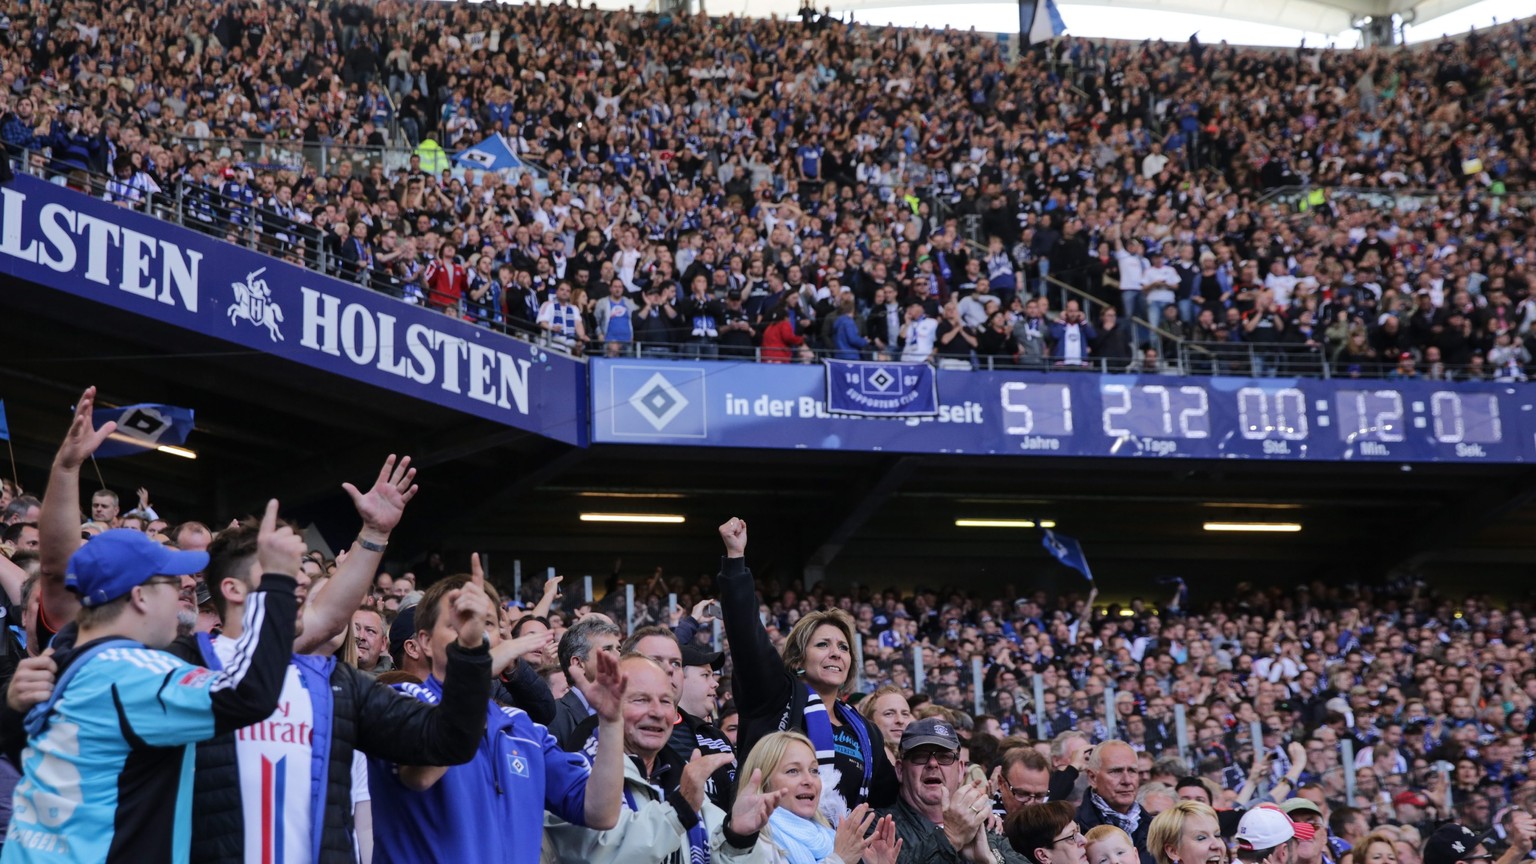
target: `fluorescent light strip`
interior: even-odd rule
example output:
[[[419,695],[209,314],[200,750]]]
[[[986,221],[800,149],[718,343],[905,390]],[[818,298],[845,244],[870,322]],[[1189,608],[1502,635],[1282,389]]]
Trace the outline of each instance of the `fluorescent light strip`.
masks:
[[[176,456],[191,460],[195,460],[199,457],[196,452],[186,448],[172,445],[161,445],[157,447],[158,452]]]
[[[576,493],[577,497],[600,498],[638,499],[680,499],[686,496],[680,493],[649,493],[584,491]]]
[[[1264,533],[1296,533],[1302,531],[1302,524],[1293,522],[1204,522],[1204,531],[1213,532]]]
[[[1037,528],[1037,522],[1029,520],[985,519],[956,519],[954,523],[956,527],[969,528]],[[1038,527],[1045,528],[1054,528],[1057,524],[1049,519],[1038,522]]]
[[[619,523],[664,524],[681,524],[686,521],[683,515],[656,514],[593,513],[592,513],[580,513],[580,522]]]

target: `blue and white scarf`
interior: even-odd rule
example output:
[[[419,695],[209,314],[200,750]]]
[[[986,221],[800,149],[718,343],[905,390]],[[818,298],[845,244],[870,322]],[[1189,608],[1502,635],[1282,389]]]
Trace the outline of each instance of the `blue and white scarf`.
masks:
[[[689,864],[710,864],[710,851],[708,837],[702,813],[692,828],[687,829],[686,834],[689,857]],[[626,805],[630,810],[638,812],[638,805],[631,791],[626,785],[623,793]],[[679,860],[675,855],[669,860]]]
[[[817,864],[831,855],[834,849],[835,831],[829,827],[818,822],[804,818],[782,807],[777,807],[769,817],[769,837],[782,850],[790,864]]]
[[[1124,830],[1126,834],[1134,836],[1142,816],[1142,810],[1140,804],[1134,804],[1128,813],[1122,814],[1116,811],[1096,792],[1090,790],[1089,794],[1093,805],[1097,810],[1104,823]]]
[[[823,781],[822,810],[832,824],[836,825],[854,807],[868,800],[875,756],[868,733],[862,719],[853,708],[840,701],[834,703],[844,726],[858,738],[863,765],[863,776],[858,795],[858,800],[850,802],[842,801],[836,792],[840,775],[834,767],[836,753],[832,723],[824,702],[809,686],[805,685],[808,693],[804,716],[804,732],[814,745],[819,771]]]

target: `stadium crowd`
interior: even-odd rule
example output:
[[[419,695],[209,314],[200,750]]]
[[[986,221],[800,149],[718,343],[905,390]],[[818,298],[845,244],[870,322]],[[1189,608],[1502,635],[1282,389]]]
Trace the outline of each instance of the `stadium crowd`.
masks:
[[[510,593],[472,559],[461,575],[387,558],[390,537],[418,492],[410,458],[389,457],[367,490],[343,482],[361,525],[354,543],[333,558],[309,548],[271,500],[260,518],[196,521],[156,512],[144,488],[131,510],[108,488],[82,499],[80,469],[114,426],[92,429],[89,388],[59,448],[41,501],[5,483],[0,584],[6,595],[0,719],[0,800],[11,806],[0,861],[603,862],[1028,862],[1032,864],[1454,864],[1531,858],[1536,790],[1536,668],[1528,613],[1478,596],[1441,597],[1417,582],[1219,589],[1207,579],[1171,580],[1161,602],[1098,603],[1097,592],[977,594],[925,585],[845,590],[756,580],[748,566],[748,525],[734,518],[719,526],[724,552],[715,577],[614,574],[595,603],[562,594],[558,576]]]
[[[1529,21],[1412,48],[1268,51],[1199,43],[1098,44],[1070,37],[1015,58],[993,35],[865,27],[806,12],[798,21],[611,13],[563,5],[240,1],[185,7],[162,0],[13,4],[0,47],[0,140],[35,170],[204,230],[487,325],[540,334],[564,350],[808,360],[814,354],[935,361],[957,369],[980,363],[1170,370],[1523,380],[1536,345],[1529,201],[1535,89]],[[535,170],[511,176],[438,166],[442,148],[387,171],[382,152],[402,139],[458,151],[496,132]],[[309,154],[336,144],[378,157],[263,163],[263,147],[290,144]],[[1289,185],[1306,187],[1298,205],[1263,197]],[[1352,190],[1388,190],[1388,205]]]

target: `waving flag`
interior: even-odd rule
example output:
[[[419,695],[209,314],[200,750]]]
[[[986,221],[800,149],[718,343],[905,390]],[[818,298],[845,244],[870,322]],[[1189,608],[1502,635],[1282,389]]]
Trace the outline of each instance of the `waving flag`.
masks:
[[[194,424],[194,413],[192,409],[175,406],[155,404],[138,404],[113,408],[96,408],[91,419],[97,429],[109,421],[117,422],[117,429],[98,449],[95,455],[99,459],[135,455],[155,449],[160,446],[184,443]]]
[[[1047,529],[1044,533],[1042,544],[1055,558],[1063,564],[1080,572],[1088,581],[1093,582],[1093,577],[1082,548],[1077,540]]]
[[[1019,0],[1019,31],[1023,44],[1027,46],[1049,41],[1064,34],[1067,28],[1054,0]]]
[[[4,405],[4,401],[0,399],[0,440],[11,441]]]
[[[496,133],[477,144],[454,155],[453,160],[461,166],[490,171],[522,168],[523,164],[513,153],[500,133]]]

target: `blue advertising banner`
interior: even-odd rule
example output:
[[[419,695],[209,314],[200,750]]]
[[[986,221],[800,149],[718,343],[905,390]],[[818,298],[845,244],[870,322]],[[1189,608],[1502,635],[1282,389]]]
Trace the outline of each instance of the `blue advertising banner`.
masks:
[[[934,367],[924,363],[873,362],[826,359],[824,363],[825,370],[827,407],[832,413],[879,417],[900,417],[931,416],[937,413],[938,400]]]
[[[687,362],[593,359],[592,364],[593,442],[762,448],[1093,457],[1170,457],[1326,461],[1452,462],[1536,462],[1536,386],[1507,384],[1369,380],[1250,379],[1074,373],[937,371],[938,411],[930,417],[887,418],[841,415],[829,410],[824,371],[816,366],[713,361]]]
[[[395,299],[28,176],[19,176],[0,190],[0,273],[317,368],[572,444],[586,444],[586,364],[493,331]]]

